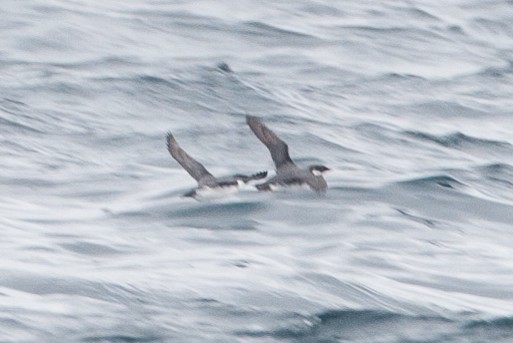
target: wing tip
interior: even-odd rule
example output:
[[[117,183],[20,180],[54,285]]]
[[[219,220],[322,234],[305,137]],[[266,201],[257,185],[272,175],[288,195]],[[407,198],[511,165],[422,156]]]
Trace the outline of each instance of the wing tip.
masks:
[[[259,118],[255,116],[250,115],[246,115],[246,120],[247,124],[250,124],[256,122],[260,122]]]
[[[167,146],[170,147],[172,145],[176,144],[176,140],[170,130],[166,134],[166,138]]]

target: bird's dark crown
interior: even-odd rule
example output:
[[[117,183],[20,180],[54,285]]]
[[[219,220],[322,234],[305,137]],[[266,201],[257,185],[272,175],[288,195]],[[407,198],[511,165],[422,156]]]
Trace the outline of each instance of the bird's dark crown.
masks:
[[[313,172],[317,172],[322,173],[330,170],[329,168],[323,165],[312,165],[308,167],[309,171],[313,173]]]

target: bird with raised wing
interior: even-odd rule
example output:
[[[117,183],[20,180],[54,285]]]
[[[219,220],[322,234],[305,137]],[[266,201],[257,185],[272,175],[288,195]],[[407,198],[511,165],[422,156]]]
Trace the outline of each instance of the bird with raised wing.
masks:
[[[265,178],[267,175],[267,171],[263,171],[252,175],[247,175],[237,174],[225,177],[216,178],[200,163],[193,158],[182,149],[172,134],[168,132],[167,137],[167,147],[170,154],[198,183],[198,187],[184,194],[184,196],[198,199],[212,197],[216,197],[228,193],[232,193],[236,191],[238,187],[251,181]]]
[[[287,144],[283,141],[271,130],[256,117],[247,115],[246,121],[250,128],[259,140],[266,146],[270,153],[276,169],[276,175],[265,182],[256,185],[256,188],[263,191],[272,190],[280,186],[284,186],[305,185],[317,192],[325,192],[327,188],[327,183],[322,174],[330,169],[322,165],[312,165],[305,169],[299,168],[290,158]]]

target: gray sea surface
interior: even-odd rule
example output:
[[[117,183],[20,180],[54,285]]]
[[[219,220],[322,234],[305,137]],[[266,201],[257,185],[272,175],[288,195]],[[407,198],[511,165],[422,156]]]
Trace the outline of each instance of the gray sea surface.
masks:
[[[513,343],[513,2],[509,0],[330,1],[326,0],[271,1],[69,0],[2,0],[0,14],[0,342],[201,342]],[[244,123],[247,114],[258,116],[288,143],[291,156],[298,165],[325,164],[333,170],[325,176],[330,188],[324,196],[308,191],[258,192],[250,187],[228,197],[205,201],[180,197],[197,184],[166,151],[165,133],[171,131],[184,149],[216,176],[274,170],[269,153]]]

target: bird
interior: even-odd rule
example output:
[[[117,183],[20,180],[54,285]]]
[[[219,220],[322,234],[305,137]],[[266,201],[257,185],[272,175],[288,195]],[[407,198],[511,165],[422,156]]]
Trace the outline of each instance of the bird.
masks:
[[[322,174],[330,170],[329,168],[323,165],[312,165],[305,169],[299,168],[292,160],[289,154],[288,145],[282,140],[257,117],[249,115],[246,115],[246,121],[251,130],[256,136],[269,150],[276,169],[276,175],[265,182],[255,185],[258,190],[263,191],[271,191],[281,186],[305,185],[317,192],[321,193],[327,190],[327,183]]]
[[[200,163],[193,158],[182,149],[171,132],[168,132],[166,138],[168,151],[171,155],[198,183],[198,187],[184,194],[183,197],[192,197],[196,199],[214,197],[228,193],[232,193],[238,189],[238,187],[251,181],[265,178],[267,175],[267,171],[263,171],[250,175],[236,174],[229,176],[216,178]]]

